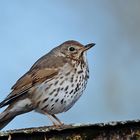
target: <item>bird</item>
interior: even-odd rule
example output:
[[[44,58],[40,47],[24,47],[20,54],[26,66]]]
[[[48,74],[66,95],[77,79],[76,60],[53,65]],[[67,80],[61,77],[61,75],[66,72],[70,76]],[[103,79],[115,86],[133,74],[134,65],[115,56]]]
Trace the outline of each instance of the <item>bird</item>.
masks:
[[[96,44],[94,43],[90,43],[86,45],[83,45],[77,41],[73,40],[68,40],[54,48],[50,52],[46,54],[36,61],[30,69],[19,79],[11,89],[10,93],[0,104],[0,108],[7,106],[7,107],[4,111],[0,113],[0,130],[2,129],[17,116],[31,111],[35,111],[42,114],[47,115],[49,119],[50,119],[54,126],[61,126],[65,125],[56,117],[56,113],[57,114],[68,111],[76,102],[81,96],[86,87],[89,76],[89,71],[87,59],[86,52]]]

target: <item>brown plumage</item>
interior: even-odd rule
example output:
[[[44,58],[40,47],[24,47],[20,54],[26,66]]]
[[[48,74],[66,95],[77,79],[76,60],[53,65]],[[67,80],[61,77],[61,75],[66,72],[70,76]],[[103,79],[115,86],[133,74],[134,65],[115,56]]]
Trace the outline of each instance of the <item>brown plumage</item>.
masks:
[[[72,91],[67,84],[71,84],[68,80],[68,79],[76,77],[78,77],[78,75],[76,76],[76,73],[86,78],[83,79],[83,83],[84,87],[86,85],[85,80],[87,81],[86,77],[88,77],[88,69],[87,64],[84,57],[85,51],[95,45],[96,44],[89,44],[85,46],[76,41],[67,41],[52,50],[47,54],[42,57],[33,65],[29,71],[20,78],[12,88],[11,87],[12,91],[0,104],[0,108],[5,106],[8,105],[7,109],[3,112],[0,115],[0,129],[1,129],[7,125],[15,116],[28,112],[32,110],[35,110],[41,113],[46,114],[50,117],[56,121],[55,123],[53,120],[53,124],[57,124],[61,125],[62,124],[59,120],[54,114],[60,113],[66,111],[77,101],[80,96],[81,92],[83,92],[83,90],[77,92],[78,96],[75,100],[72,101],[68,104],[63,104],[63,102],[67,102],[69,99],[67,100],[66,96],[58,103],[59,99],[62,95],[60,94],[70,93],[72,93]],[[55,92],[55,96],[53,99],[51,95],[52,94],[54,94]],[[79,68],[78,72],[74,70],[78,68]],[[60,87],[64,89],[62,90],[60,92]],[[58,86],[59,88],[57,88],[57,84],[59,84]],[[58,97],[57,100],[55,97]],[[61,105],[60,107],[60,103],[61,101]],[[64,86],[67,85],[67,87]],[[65,87],[65,92],[64,90]]]

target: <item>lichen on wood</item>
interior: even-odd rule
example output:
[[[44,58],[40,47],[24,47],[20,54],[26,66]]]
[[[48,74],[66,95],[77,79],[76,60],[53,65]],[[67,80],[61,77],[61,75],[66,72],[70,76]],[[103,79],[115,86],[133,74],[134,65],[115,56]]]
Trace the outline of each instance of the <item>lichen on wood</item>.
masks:
[[[136,140],[140,140],[140,122],[139,120],[135,121],[117,122],[106,123],[92,124],[81,124],[65,125],[62,127],[47,126],[35,128],[31,128],[15,130],[11,130],[3,132],[0,132],[0,140],[132,140],[132,139]]]

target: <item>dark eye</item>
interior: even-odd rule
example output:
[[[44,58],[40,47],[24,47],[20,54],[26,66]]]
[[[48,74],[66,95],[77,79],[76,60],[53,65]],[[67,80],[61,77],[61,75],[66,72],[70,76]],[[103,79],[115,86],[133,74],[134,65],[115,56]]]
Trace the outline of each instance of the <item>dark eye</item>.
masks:
[[[73,47],[69,47],[69,51],[75,51],[75,48]]]

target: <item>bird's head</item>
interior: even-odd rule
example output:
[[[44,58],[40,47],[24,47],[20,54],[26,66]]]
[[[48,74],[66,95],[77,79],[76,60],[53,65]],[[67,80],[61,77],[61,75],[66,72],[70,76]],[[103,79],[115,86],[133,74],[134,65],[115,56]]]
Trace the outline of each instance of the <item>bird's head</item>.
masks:
[[[62,44],[61,45],[57,47],[57,52],[59,52],[59,54],[57,55],[61,56],[77,61],[83,60],[84,55],[86,51],[93,47],[95,44],[96,43],[91,43],[86,45],[82,45],[82,44],[76,41],[70,40],[71,41],[67,41]]]

